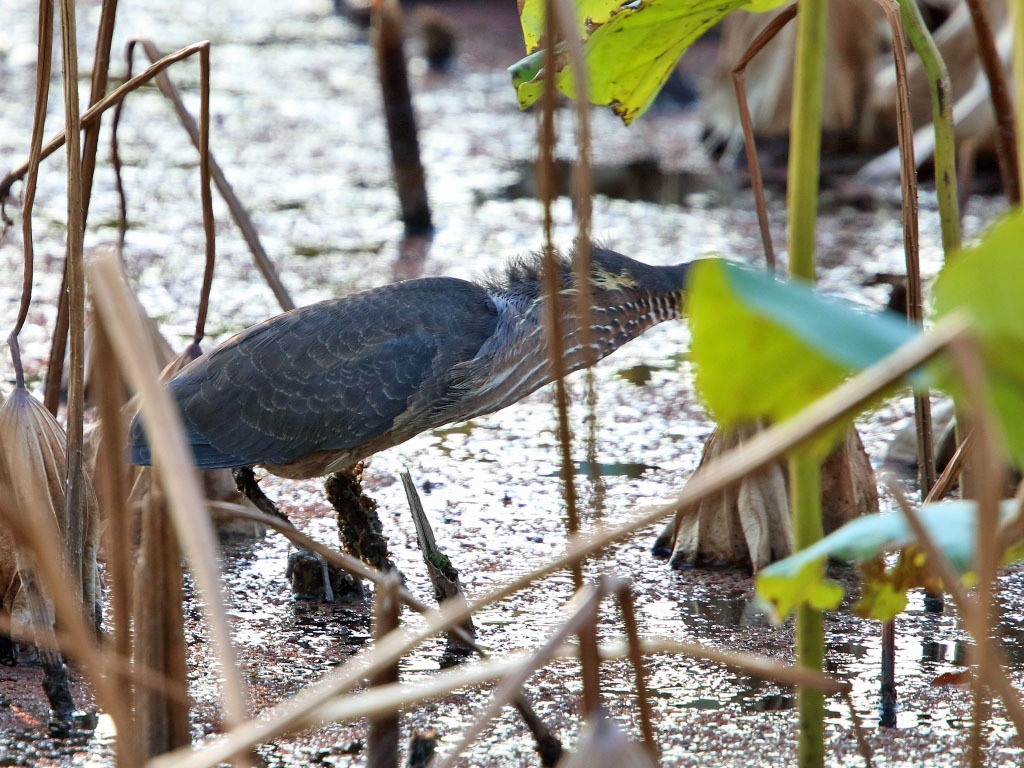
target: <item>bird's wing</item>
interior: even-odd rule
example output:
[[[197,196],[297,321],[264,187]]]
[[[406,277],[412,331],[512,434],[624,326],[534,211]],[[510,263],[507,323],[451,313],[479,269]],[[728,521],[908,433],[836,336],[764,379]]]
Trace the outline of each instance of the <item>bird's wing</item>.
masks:
[[[474,284],[450,278],[432,278],[396,284],[289,312],[245,331],[195,362],[171,382],[170,388],[180,406],[200,468],[254,464],[285,464],[316,451],[342,451],[357,447],[389,431],[397,418],[407,411],[414,397],[419,405],[434,395],[442,399],[450,385],[448,374],[453,366],[472,358],[495,329],[497,310],[485,291]]]

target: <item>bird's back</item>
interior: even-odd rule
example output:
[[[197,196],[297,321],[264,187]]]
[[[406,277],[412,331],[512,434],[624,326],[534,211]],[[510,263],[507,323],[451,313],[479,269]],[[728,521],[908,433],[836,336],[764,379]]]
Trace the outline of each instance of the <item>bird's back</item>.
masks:
[[[354,451],[386,434],[416,410],[436,407],[455,398],[462,383],[452,377],[452,368],[472,359],[495,328],[498,311],[482,287],[455,278],[428,278],[391,285],[293,310],[247,329],[191,364],[168,385],[180,409],[199,468],[237,467],[254,464],[287,465],[312,453]],[[138,418],[131,427],[133,462],[149,464],[149,450]]]

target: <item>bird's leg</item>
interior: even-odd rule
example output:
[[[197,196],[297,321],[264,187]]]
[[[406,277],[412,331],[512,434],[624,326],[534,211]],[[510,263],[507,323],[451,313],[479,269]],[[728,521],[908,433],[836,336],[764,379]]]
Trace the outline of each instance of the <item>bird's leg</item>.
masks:
[[[255,476],[252,465],[233,469],[232,473],[237,489],[256,506],[259,511],[286,521],[290,523],[288,517],[278,509],[276,505],[262,490]]]
[[[328,476],[325,485],[328,499],[337,513],[340,540],[345,550],[382,572],[394,570],[395,566],[388,556],[388,544],[382,532],[382,525],[378,516],[376,502],[364,493],[361,486],[363,464],[358,464],[350,469],[336,472]]]

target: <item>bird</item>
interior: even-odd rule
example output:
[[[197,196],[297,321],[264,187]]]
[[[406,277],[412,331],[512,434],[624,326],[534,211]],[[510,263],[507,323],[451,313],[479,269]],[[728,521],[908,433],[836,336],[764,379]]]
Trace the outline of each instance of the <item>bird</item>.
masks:
[[[479,283],[451,277],[429,277],[395,283],[288,311],[244,330],[186,367],[167,384],[180,412],[195,462],[199,469],[259,467],[284,478],[298,479],[323,476],[349,469],[372,454],[397,445],[422,432],[504,409],[553,380],[543,322],[542,256],[535,254],[510,261],[503,272]],[[604,357],[660,322],[681,317],[687,276],[693,261],[671,266],[653,266],[596,245],[591,250],[589,278],[592,307],[588,354],[576,313],[576,285],[569,255],[557,255],[558,302],[566,372],[575,371]],[[140,417],[136,416],[129,430],[132,463],[150,465],[152,458]]]

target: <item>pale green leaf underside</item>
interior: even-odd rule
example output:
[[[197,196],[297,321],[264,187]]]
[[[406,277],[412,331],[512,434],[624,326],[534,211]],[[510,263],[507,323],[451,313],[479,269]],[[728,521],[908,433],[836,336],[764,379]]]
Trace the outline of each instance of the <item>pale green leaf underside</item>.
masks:
[[[888,512],[855,519],[812,545],[763,569],[756,579],[756,590],[758,598],[770,606],[778,618],[785,618],[802,604],[808,602],[820,609],[834,609],[838,605],[843,593],[840,586],[824,578],[824,561],[829,557],[843,561],[868,562],[885,553],[904,548],[914,543],[914,537],[903,515],[897,512]],[[947,501],[923,506],[919,512],[920,520],[933,541],[946,555],[961,575],[968,573],[974,558],[977,535],[977,504],[971,501]],[[1004,520],[1015,514],[1021,504],[1017,500],[1002,501],[1001,514]],[[898,612],[902,602],[894,595],[888,606]]]

